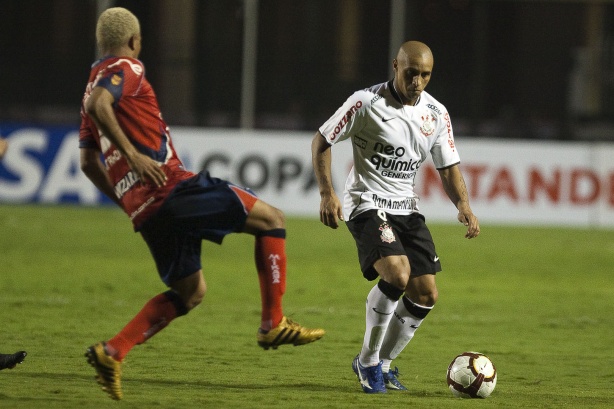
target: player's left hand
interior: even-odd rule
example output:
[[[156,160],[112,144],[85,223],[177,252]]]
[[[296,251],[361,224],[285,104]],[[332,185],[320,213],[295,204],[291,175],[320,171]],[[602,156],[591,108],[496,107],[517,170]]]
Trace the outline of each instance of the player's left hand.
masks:
[[[468,227],[465,237],[469,239],[477,237],[479,235],[480,231],[479,223],[477,217],[469,210],[464,210],[460,209],[458,215],[458,220],[463,224]]]

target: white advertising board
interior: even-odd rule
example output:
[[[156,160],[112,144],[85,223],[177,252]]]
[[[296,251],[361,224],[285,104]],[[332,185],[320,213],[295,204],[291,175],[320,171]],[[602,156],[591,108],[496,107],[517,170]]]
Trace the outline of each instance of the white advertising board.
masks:
[[[542,142],[457,137],[456,141],[461,157],[461,163],[473,210],[482,223],[501,224],[548,225],[614,228],[614,143]],[[179,155],[190,170],[208,169],[212,175],[251,188],[264,200],[293,216],[319,217],[319,194],[311,166],[311,141],[314,133],[295,132],[173,127],[171,133]],[[73,128],[5,127],[1,133],[9,139],[10,149],[0,166],[0,203],[69,203],[93,205],[111,203],[96,190],[79,169],[77,130]],[[437,172],[429,160],[421,166],[416,178],[416,191],[420,196],[419,208],[429,221],[456,222],[456,210],[443,192]],[[333,147],[333,180],[337,193],[341,198],[346,177],[351,165],[351,142],[345,141]]]
[[[564,143],[482,139],[457,137],[456,141],[461,157],[461,166],[470,195],[473,210],[482,222],[509,224],[561,225],[614,227],[614,144]],[[292,215],[318,216],[319,195],[312,171],[310,146],[313,134],[263,131],[209,130],[180,128],[174,130],[175,145],[180,155],[191,169],[198,170],[206,168],[214,175],[254,189],[262,199]],[[456,210],[443,191],[437,172],[430,161],[421,167],[416,179],[416,190],[421,199],[419,203],[420,210],[431,220],[455,222]],[[340,197],[346,177],[352,162],[350,141],[333,146],[333,182]]]

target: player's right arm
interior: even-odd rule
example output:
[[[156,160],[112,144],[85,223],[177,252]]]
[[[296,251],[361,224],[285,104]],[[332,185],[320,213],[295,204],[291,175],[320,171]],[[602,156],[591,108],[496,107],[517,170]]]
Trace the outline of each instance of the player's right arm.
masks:
[[[114,191],[113,185],[107,172],[100,158],[100,151],[93,148],[80,148],[80,165],[81,169],[88,178],[97,188],[121,207],[121,204]]]
[[[118,122],[113,109],[113,105],[115,101],[114,96],[104,87],[97,86],[93,88],[92,92],[86,100],[84,105],[85,111],[105,137],[117,148],[126,159],[131,169],[137,174],[141,181],[146,182],[150,182],[159,187],[166,183],[166,175],[157,162],[151,158],[139,152],[129,140],[121,128]]]
[[[315,135],[312,141],[312,158],[313,166],[321,197],[320,208],[320,219],[322,223],[334,229],[338,228],[338,221],[343,219],[341,203],[336,194],[333,187],[332,180],[331,164],[332,160],[331,156],[331,146],[319,131]]]

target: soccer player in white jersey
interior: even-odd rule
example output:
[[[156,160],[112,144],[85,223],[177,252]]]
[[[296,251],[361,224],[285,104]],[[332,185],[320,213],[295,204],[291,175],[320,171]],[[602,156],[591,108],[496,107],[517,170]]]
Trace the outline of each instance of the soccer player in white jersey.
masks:
[[[417,41],[408,41],[401,46],[393,62],[394,76],[392,80],[354,93],[317,132],[312,143],[313,164],[321,195],[320,220],[327,226],[337,229],[339,220],[344,220],[356,242],[361,270],[367,280],[380,279],[367,296],[366,309],[366,329],[361,351],[353,360],[352,366],[365,393],[384,393],[387,389],[407,390],[398,380],[398,368],[391,369],[391,361],[398,356],[412,338],[416,330],[433,307],[438,297],[434,274],[442,270],[432,237],[418,208],[418,197],[414,191],[414,178],[429,153],[440,175],[445,191],[458,210],[458,220],[467,227],[465,238],[475,238],[480,232],[478,220],[471,210],[466,186],[459,167],[460,160],[454,140],[450,117],[445,107],[424,90],[430,80],[433,67],[433,56],[429,46]],[[331,145],[350,138],[353,149],[354,164],[347,179],[342,205],[333,188],[331,174]]]

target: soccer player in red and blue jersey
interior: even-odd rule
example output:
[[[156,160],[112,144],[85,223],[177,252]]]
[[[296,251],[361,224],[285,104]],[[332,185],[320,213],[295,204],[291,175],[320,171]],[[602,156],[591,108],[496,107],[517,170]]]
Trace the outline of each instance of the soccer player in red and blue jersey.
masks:
[[[285,227],[283,212],[258,199],[250,190],[210,176],[206,171],[196,174],[185,170],[173,147],[169,129],[160,112],[155,93],[146,78],[143,64],[137,59],[141,49],[140,26],[137,17],[124,8],[116,7],[103,11],[97,23],[96,34],[99,49],[103,57],[93,65],[82,103],[80,136],[81,168],[90,180],[125,211],[146,242],[154,259],[160,278],[170,289],[152,298],[120,332],[106,341],[94,344],[85,351],[88,362],[95,368],[98,381],[112,399],[121,399],[121,361],[134,346],[145,342],[179,316],[184,315],[202,301],[206,288],[201,266],[201,240],[206,239],[220,244],[226,234],[237,232],[255,235],[256,268],[259,278],[262,303],[262,314],[256,342],[265,349],[276,348],[282,344],[303,345],[320,339],[324,334],[323,329],[307,329],[283,315],[282,303],[286,279]]]

